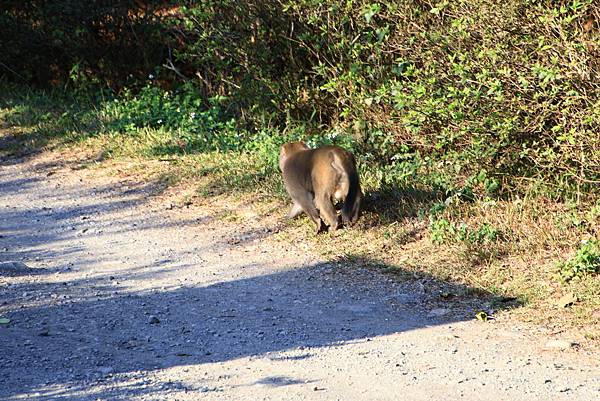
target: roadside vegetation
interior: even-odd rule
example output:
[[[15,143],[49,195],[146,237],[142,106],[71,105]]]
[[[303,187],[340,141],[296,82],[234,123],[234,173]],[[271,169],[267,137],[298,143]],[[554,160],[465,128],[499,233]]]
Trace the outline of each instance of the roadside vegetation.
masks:
[[[198,186],[198,196],[250,194],[285,205],[286,198],[277,167],[279,145],[302,138],[312,146],[335,143],[353,151],[357,155],[365,197],[364,211],[357,227],[314,237],[306,218],[291,223],[276,235],[285,240],[303,237],[329,258],[350,263],[367,263],[396,272],[427,275],[490,292],[502,303],[524,306],[513,311],[523,319],[558,326],[582,327],[590,339],[599,339],[600,275],[600,7],[593,1],[419,1],[383,2],[318,0],[243,2],[218,0],[185,7],[176,2],[145,2],[143,8],[113,10],[113,18],[91,12],[97,4],[63,0],[67,16],[51,30],[38,21],[50,21],[57,11],[48,6],[30,9],[14,1],[0,10],[12,36],[3,43],[20,40],[20,48],[4,49],[0,102],[2,157],[58,148],[93,150],[99,160],[130,160],[170,186],[181,182]],[[90,15],[75,33],[68,19],[86,11]],[[132,51],[124,21],[129,21],[139,45]],[[96,26],[123,33],[120,42]],[[34,46],[43,46],[30,61],[19,52],[34,52]],[[567,306],[558,301],[566,294],[573,294]],[[100,49],[111,45],[116,50],[108,55]],[[53,67],[39,72],[40,65]]]

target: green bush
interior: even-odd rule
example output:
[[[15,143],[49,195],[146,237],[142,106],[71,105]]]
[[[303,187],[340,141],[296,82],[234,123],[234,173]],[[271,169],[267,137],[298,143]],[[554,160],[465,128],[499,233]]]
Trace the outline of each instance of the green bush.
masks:
[[[590,240],[583,243],[572,257],[558,264],[558,271],[561,277],[565,281],[569,281],[576,277],[580,277],[586,274],[595,274],[600,273],[600,241],[596,240]]]
[[[464,223],[457,224],[445,218],[431,218],[429,228],[430,237],[432,242],[436,244],[448,243],[463,243],[469,245],[479,245],[493,243],[500,239],[501,235],[499,230],[486,223],[478,227],[470,227]]]
[[[173,146],[175,150],[186,151],[236,150],[241,149],[244,143],[244,134],[236,128],[235,120],[227,116],[220,104],[224,101],[219,96],[209,99],[210,108],[205,109],[201,99],[191,87],[185,86],[175,93],[164,90],[152,85],[147,85],[136,96],[127,90],[122,98],[104,103],[103,115],[106,120],[109,131],[135,135],[140,128],[162,129],[172,133],[174,142]]]
[[[545,190],[555,197],[596,190],[592,183],[600,178],[600,136],[600,95],[597,58],[599,31],[581,29],[589,16],[598,16],[598,8],[592,0],[568,2],[506,0],[494,3],[485,0],[430,3],[413,0],[392,3],[359,1],[341,3],[333,0],[267,1],[258,4],[223,0],[182,10],[179,26],[184,27],[184,46],[177,55],[179,61],[204,79],[199,83],[207,93],[215,89],[228,97],[248,123],[257,115],[279,124],[298,119],[341,129],[351,134],[366,163],[386,176],[381,185],[401,185],[405,178],[418,175],[433,176],[444,190],[472,190],[474,195],[488,196],[520,189],[521,177],[545,182]]]

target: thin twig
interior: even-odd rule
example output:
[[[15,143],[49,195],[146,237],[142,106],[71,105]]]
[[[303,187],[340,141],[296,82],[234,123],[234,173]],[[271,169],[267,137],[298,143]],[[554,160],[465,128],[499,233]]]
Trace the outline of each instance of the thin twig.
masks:
[[[6,69],[19,77],[25,81],[27,81],[27,79],[18,73],[2,62],[0,62],[0,65],[4,67]]]
[[[163,68],[164,67],[174,72],[175,72],[176,75],[185,80],[189,80],[189,78],[180,72],[174,65],[172,61],[172,53],[170,47],[169,50],[169,56],[166,64],[163,64]]]

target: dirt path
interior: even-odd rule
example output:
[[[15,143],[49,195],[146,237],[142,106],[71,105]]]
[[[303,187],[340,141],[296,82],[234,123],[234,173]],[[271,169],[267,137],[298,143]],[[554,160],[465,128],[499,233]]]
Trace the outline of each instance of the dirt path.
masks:
[[[0,327],[0,400],[371,400],[600,400],[599,356],[581,351],[547,349],[548,337],[517,325],[477,322],[467,305],[438,304],[426,280],[402,283],[372,271],[325,263],[303,251],[303,245],[277,242],[259,220],[229,223],[215,216],[213,207],[165,208],[167,200],[153,197],[151,186],[94,177],[94,173],[66,169],[54,164],[20,160],[0,165],[0,315],[12,321]]]

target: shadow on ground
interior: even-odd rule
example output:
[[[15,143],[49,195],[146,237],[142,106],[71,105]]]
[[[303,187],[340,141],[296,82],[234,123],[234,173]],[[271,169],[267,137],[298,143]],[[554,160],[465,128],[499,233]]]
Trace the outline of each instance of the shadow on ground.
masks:
[[[279,271],[252,260],[252,254],[238,265],[239,278],[219,266],[199,262],[194,258],[221,254],[262,240],[271,233],[267,230],[225,231],[225,237],[210,237],[209,218],[195,216],[188,221],[172,220],[150,214],[142,206],[149,196],[145,187],[128,188],[111,185],[93,186],[85,183],[54,188],[45,182],[45,176],[28,173],[16,177],[0,170],[0,191],[7,199],[0,207],[0,263],[12,260],[58,260],[35,275],[9,276],[0,271],[0,315],[10,318],[10,324],[0,326],[0,399],[65,400],[128,399],[146,394],[158,399],[175,391],[219,392],[210,381],[198,378],[193,385],[182,381],[163,382],[149,379],[147,375],[168,368],[193,365],[199,367],[245,358],[312,358],[311,349],[367,340],[375,337],[464,320],[465,312],[458,310],[439,316],[428,316],[423,305],[436,298],[431,289],[443,286],[453,293],[468,294],[474,292],[465,286],[428,279],[427,286],[395,285],[373,273],[366,275],[343,263],[299,265]],[[194,243],[193,237],[175,252],[158,253],[150,259],[141,259],[147,251],[171,246],[167,237],[180,228],[187,233],[196,232],[206,237]],[[267,375],[256,382],[274,386],[293,385],[297,378]],[[202,279],[186,283],[172,279],[166,287],[159,280],[172,274],[184,276],[203,274]],[[128,262],[111,253],[118,236],[122,245],[133,250]],[[126,267],[115,271],[110,266],[124,262]],[[141,289],[134,284],[144,280],[152,280]],[[15,205],[12,199],[28,199],[27,203]],[[370,279],[382,281],[374,287]],[[86,239],[96,244],[91,250]],[[277,254],[269,264],[277,264]],[[140,244],[149,237],[149,245]],[[300,355],[284,355],[293,351]]]
[[[410,187],[397,187],[376,191],[371,191],[365,194],[365,199],[362,206],[362,212],[371,218],[365,223],[367,227],[376,226],[380,224],[388,224],[410,218],[416,218],[420,213],[426,214],[430,207],[435,203],[443,199],[441,191],[426,190]]]
[[[347,266],[326,263],[308,266],[299,266],[280,272],[230,280],[216,280],[206,285],[155,287],[138,292],[128,285],[131,281],[158,278],[167,273],[200,270],[207,266],[182,264],[172,267],[173,260],[156,261],[155,265],[139,265],[118,273],[110,272],[87,280],[83,274],[86,268],[96,268],[105,261],[105,255],[96,255],[80,261],[81,278],[52,284],[45,282],[25,282],[4,288],[2,314],[11,318],[10,326],[0,328],[3,347],[0,356],[0,373],[6,382],[0,389],[0,399],[10,400],[25,396],[35,400],[94,399],[124,400],[136,395],[150,394],[154,397],[180,390],[205,392],[220,391],[209,383],[195,387],[183,382],[158,383],[145,378],[145,373],[178,366],[191,365],[199,366],[247,357],[292,358],[311,359],[311,348],[368,340],[373,337],[465,320],[464,311],[437,317],[428,316],[423,304],[436,295],[426,289],[391,287],[375,292]],[[261,378],[258,383],[280,386],[294,384],[298,379],[278,376]],[[436,282],[429,278],[430,289],[443,284],[451,293],[470,294],[470,289],[460,285]],[[35,301],[25,305],[20,298],[25,294],[35,294]],[[37,240],[49,244],[59,239],[39,234]],[[280,353],[301,349],[301,355],[287,356]],[[201,254],[216,251],[209,246],[197,250]],[[261,269],[250,261],[242,269]],[[264,234],[251,229],[246,237]],[[6,221],[6,213],[0,211],[0,221]],[[54,274],[56,269],[48,269],[47,274]],[[138,226],[130,230],[145,229]]]
[[[375,298],[357,282],[353,283],[348,274],[326,265],[297,268],[284,272],[231,281],[225,281],[202,287],[151,290],[146,292],[128,292],[114,282],[126,284],[129,276],[136,276],[136,272],[106,279],[70,281],[63,289],[49,288],[47,284],[11,286],[5,314],[11,318],[11,326],[0,329],[3,345],[0,370],[8,383],[0,389],[0,395],[9,398],[26,395],[33,399],[56,400],[77,397],[77,392],[93,384],[125,380],[125,385],[86,395],[83,399],[127,399],[133,390],[136,395],[164,391],[150,386],[128,387],[132,374],[183,365],[199,365],[232,360],[243,357],[259,357],[282,351],[327,346],[352,341],[365,341],[373,337],[462,320],[464,316],[450,315],[438,318],[427,317],[420,306],[426,294],[403,292],[392,294],[386,299]],[[42,305],[20,309],[9,306],[23,292],[39,294]],[[390,308],[389,301],[396,301],[402,307]],[[71,294],[79,294],[81,298],[73,300],[66,298]],[[60,386],[60,393],[54,393],[51,386]],[[466,289],[453,287],[454,292],[463,293]],[[311,358],[309,350],[302,358]],[[282,385],[278,379],[273,385]]]

